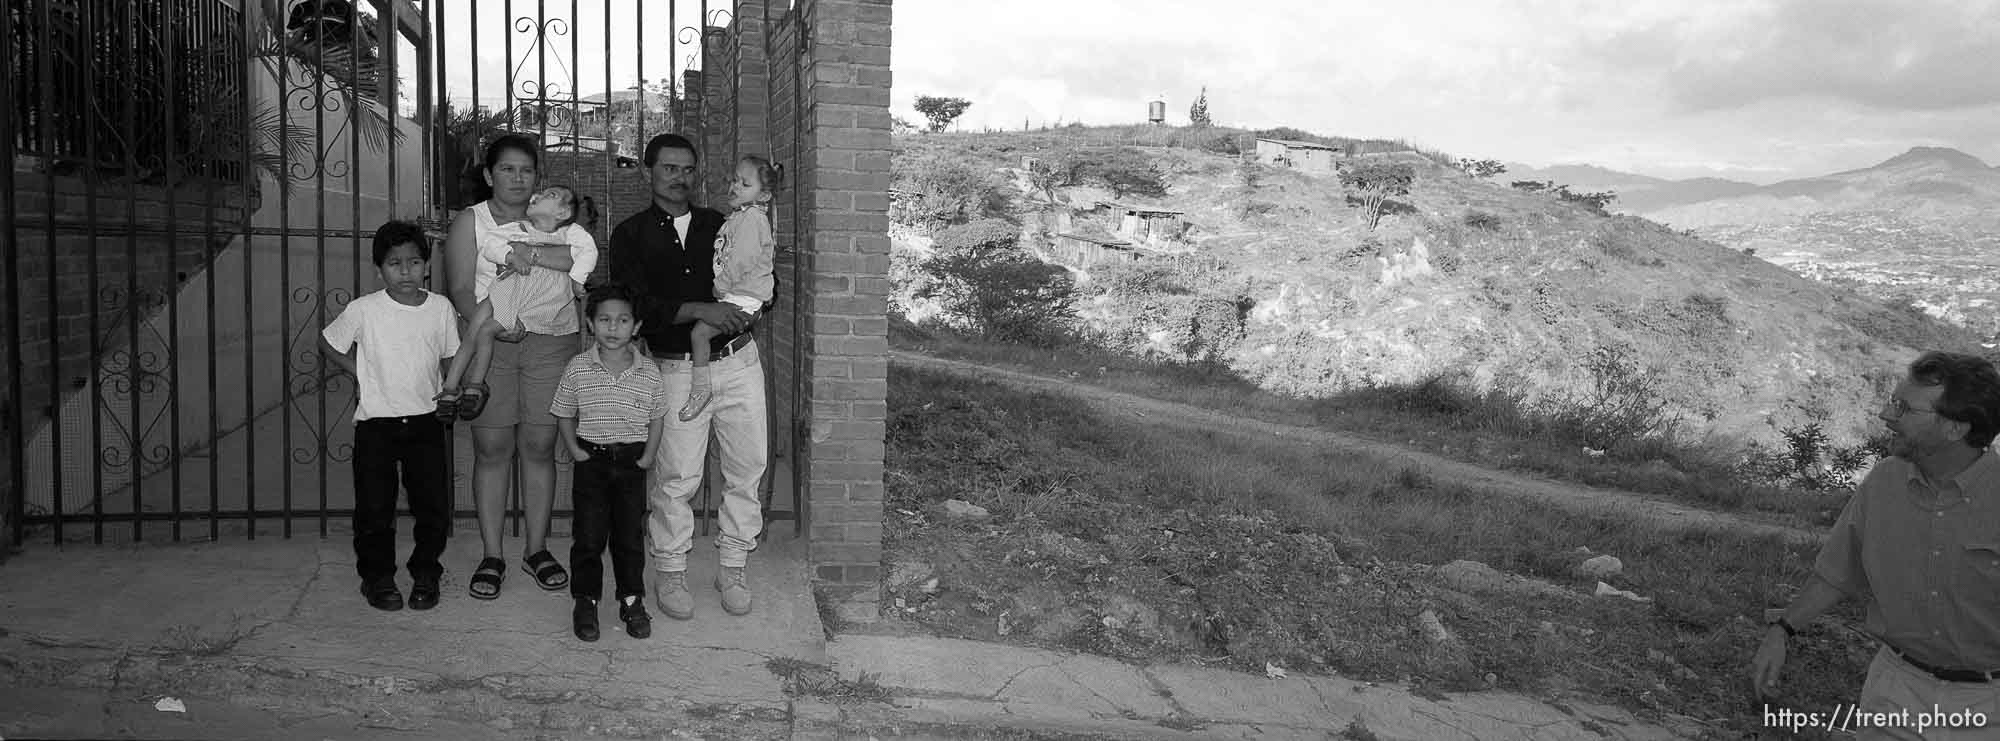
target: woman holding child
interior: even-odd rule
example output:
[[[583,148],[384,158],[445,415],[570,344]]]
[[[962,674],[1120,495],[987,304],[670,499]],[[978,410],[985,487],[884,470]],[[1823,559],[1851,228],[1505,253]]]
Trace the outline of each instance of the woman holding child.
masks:
[[[558,243],[534,245],[515,241],[505,266],[481,258],[480,244],[492,236],[520,232],[505,228],[530,217],[530,201],[538,202],[538,147],[532,139],[517,134],[498,137],[485,151],[484,176],[492,191],[490,198],[461,212],[451,226],[444,248],[448,296],[461,319],[493,315],[492,308],[482,308],[497,281],[520,281],[507,289],[516,300],[500,314],[514,321],[495,336],[483,375],[476,365],[439,398],[442,415],[454,409],[471,424],[474,447],[472,485],[484,555],[467,588],[474,598],[495,599],[506,575],[502,526],[511,469],[518,459],[526,528],[522,568],[546,591],[567,587],[570,577],[544,544],[549,530],[556,474],[553,454],[558,428],[549,406],[566,365],[581,349],[574,283],[569,272],[575,265],[571,247]],[[465,336],[473,337],[480,328],[467,326]]]

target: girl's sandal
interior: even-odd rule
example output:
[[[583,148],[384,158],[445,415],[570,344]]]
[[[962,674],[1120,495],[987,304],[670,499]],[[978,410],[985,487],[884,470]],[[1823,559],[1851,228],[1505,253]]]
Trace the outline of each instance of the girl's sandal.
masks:
[[[567,573],[560,564],[545,548],[525,558],[523,564],[524,571],[532,576],[544,590],[552,591],[559,590],[568,585],[569,578]]]
[[[494,600],[500,595],[500,589],[505,577],[505,563],[503,559],[488,556],[482,560],[469,582],[468,591],[472,597],[483,600]],[[482,587],[486,588],[483,592]]]
[[[457,419],[459,412],[458,406],[460,399],[460,395],[457,389],[447,388],[439,393],[434,400],[438,405],[434,414],[448,425]]]
[[[459,418],[466,420],[476,419],[483,411],[487,400],[489,389],[485,383],[481,382],[465,383],[459,394],[457,405],[457,411]]]

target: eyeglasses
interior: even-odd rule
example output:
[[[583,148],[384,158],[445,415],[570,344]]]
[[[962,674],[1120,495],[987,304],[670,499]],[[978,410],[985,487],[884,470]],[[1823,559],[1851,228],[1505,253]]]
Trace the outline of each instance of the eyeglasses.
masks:
[[[1937,410],[1933,409],[1920,409],[1911,407],[1905,400],[1897,397],[1893,397],[1887,401],[1887,407],[1894,412],[1893,417],[1899,418],[1911,412],[1923,413],[1938,414]]]

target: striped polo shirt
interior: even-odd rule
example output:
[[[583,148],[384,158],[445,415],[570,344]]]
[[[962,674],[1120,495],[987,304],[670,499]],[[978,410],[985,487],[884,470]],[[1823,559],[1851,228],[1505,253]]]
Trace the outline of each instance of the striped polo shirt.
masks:
[[[594,345],[568,362],[553,398],[549,412],[558,418],[577,418],[577,436],[584,440],[602,444],[616,443],[647,442],[649,422],[667,415],[666,385],[657,365],[639,356],[634,345],[626,346],[633,357],[631,365],[621,373],[614,374],[605,367],[598,347]]]

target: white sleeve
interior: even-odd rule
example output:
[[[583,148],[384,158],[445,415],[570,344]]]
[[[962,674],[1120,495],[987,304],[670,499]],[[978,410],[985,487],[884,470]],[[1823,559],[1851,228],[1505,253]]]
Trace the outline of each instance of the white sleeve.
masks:
[[[571,249],[573,264],[570,275],[577,284],[584,284],[595,269],[599,251],[595,241],[588,231],[579,226],[572,224],[564,230],[564,236]]]
[[[357,341],[360,329],[362,309],[358,309],[352,301],[322,330],[322,337],[336,350],[344,353],[349,351]]]
[[[439,350],[439,358],[454,357],[459,352],[461,340],[459,336],[455,311],[448,300],[441,296],[437,298],[442,307],[434,313],[438,318],[434,330],[435,341]]]
[[[479,238],[479,251],[482,259],[497,264],[505,264],[512,251],[510,243],[524,236],[518,228],[510,228],[511,225],[503,225],[488,231]]]

